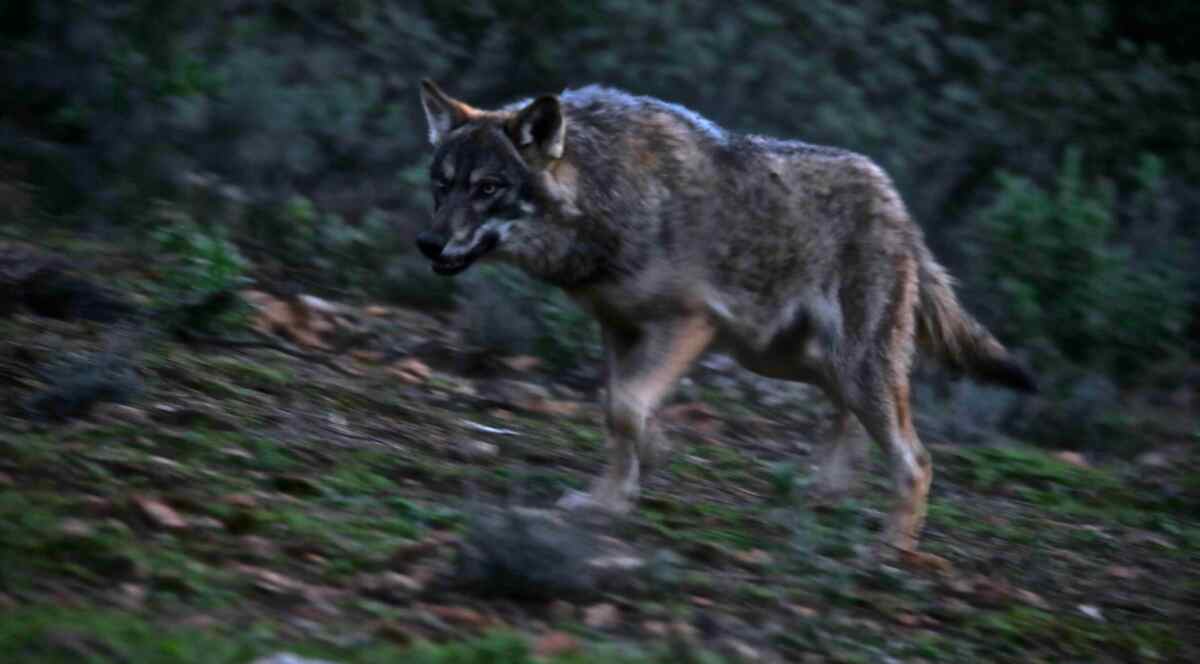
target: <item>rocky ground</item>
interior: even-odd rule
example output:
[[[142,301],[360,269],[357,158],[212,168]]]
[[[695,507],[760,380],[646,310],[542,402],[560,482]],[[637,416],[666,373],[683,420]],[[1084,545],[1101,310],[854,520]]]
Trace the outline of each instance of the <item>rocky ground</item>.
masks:
[[[1200,646],[1200,431],[1168,441],[1134,461],[1103,460],[1022,446],[932,444],[936,474],[922,556],[875,558],[869,555],[887,500],[886,474],[878,454],[862,491],[838,505],[810,503],[804,490],[830,409],[809,389],[752,378],[717,355],[695,371],[663,414],[678,445],[670,465],[649,479],[637,514],[621,521],[566,519],[549,510],[563,490],[584,488],[604,458],[596,372],[555,373],[531,357],[489,358],[457,347],[443,319],[417,311],[250,293],[244,334],[192,334],[120,311],[109,320],[19,301],[0,316],[0,647],[4,662],[247,662],[284,652],[331,662],[977,662],[1199,661]],[[120,297],[137,303],[138,277],[129,276]]]

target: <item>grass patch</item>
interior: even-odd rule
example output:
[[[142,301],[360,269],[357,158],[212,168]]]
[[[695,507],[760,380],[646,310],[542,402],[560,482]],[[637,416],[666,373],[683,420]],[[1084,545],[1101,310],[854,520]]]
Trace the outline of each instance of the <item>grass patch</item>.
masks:
[[[1180,644],[1168,626],[1156,624],[1113,621],[1102,622],[1087,617],[1054,613],[1030,607],[1014,607],[1006,610],[986,613],[973,619],[966,627],[980,638],[992,643],[1002,652],[1029,654],[1031,649],[1060,656],[1088,658],[1100,651],[1111,655],[1120,654],[1122,660],[1165,661],[1179,651]]]

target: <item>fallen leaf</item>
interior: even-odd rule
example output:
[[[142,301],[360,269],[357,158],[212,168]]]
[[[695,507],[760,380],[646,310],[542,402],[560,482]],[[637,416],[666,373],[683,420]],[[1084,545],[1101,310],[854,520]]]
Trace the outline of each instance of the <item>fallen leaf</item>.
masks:
[[[377,364],[383,359],[384,354],[378,351],[374,351],[359,349],[350,351],[350,356],[356,361],[369,364]]]
[[[601,603],[584,608],[584,624],[595,629],[605,629],[615,627],[620,621],[620,613],[618,608],[614,605],[610,603]]]
[[[581,648],[578,640],[570,634],[562,631],[552,631],[539,638],[534,645],[534,654],[541,657],[555,657],[576,652]]]
[[[301,594],[306,587],[304,583],[300,581],[269,569],[257,568],[250,568],[250,573],[254,580],[255,587],[272,594]]]
[[[934,614],[943,619],[952,621],[963,619],[975,613],[976,609],[962,599],[951,597],[937,602],[933,607],[929,609]]]
[[[691,402],[671,405],[664,408],[659,412],[659,418],[668,423],[689,427],[704,435],[712,435],[718,432],[722,425],[721,419],[713,408],[704,402]]]
[[[188,528],[200,531],[206,530],[213,531],[225,530],[225,524],[220,520],[214,517],[206,516],[198,516],[187,518]]]
[[[490,460],[496,458],[499,454],[499,447],[494,444],[482,441],[474,440],[465,440],[458,444],[453,446],[450,451],[452,455],[462,461],[475,462]]]
[[[234,494],[229,494],[223,497],[221,501],[229,505],[245,509],[250,509],[258,506],[258,500],[254,495],[246,493],[236,493]]]
[[[712,599],[701,596],[694,596],[696,595],[690,597],[690,600],[694,605],[705,608],[709,608],[713,606],[714,602]]]
[[[261,333],[282,336],[299,345],[323,349],[329,348],[321,336],[333,332],[339,325],[336,319],[342,312],[340,307],[322,299],[309,295],[282,298],[260,291],[248,290],[241,293],[242,298],[256,310],[250,324]]]
[[[419,583],[426,586],[434,582],[438,578],[438,573],[436,569],[430,566],[422,566],[413,566],[409,571],[409,576]]]
[[[760,654],[758,650],[743,641],[731,638],[721,640],[720,648],[732,656],[734,661],[756,661],[760,659]]]
[[[973,582],[974,596],[979,603],[991,606],[1001,606],[1011,601],[1015,595],[1012,585],[1005,579],[991,578],[980,575],[976,577]]]
[[[421,540],[402,544],[395,549],[389,559],[389,566],[396,567],[405,566],[419,559],[437,554],[440,548],[455,543],[458,538],[454,533],[447,531],[439,531],[431,534]]]
[[[521,404],[514,404],[531,412],[551,416],[571,417],[579,413],[581,405],[577,402],[548,399],[541,400],[534,400]]]
[[[520,372],[531,371],[541,366],[542,360],[536,356],[526,355],[518,355],[509,357],[501,358],[500,362],[512,370]]]
[[[80,519],[72,518],[65,518],[59,525],[59,532],[64,536],[70,539],[89,539],[94,535],[95,531],[94,527],[90,524]]]
[[[906,612],[902,612],[895,615],[894,617],[897,623],[905,627],[916,627],[922,624],[922,619],[918,616],[914,614]]]
[[[786,604],[785,608],[798,617],[805,619],[811,619],[816,617],[820,614],[817,610],[811,607],[800,605]]]
[[[145,425],[151,420],[145,410],[124,404],[107,403],[103,405],[94,412],[99,417],[121,422]]]
[[[360,576],[357,581],[358,589],[365,594],[388,599],[401,598],[417,594],[423,591],[425,586],[411,576],[389,571],[377,574],[365,574]]]
[[[189,628],[200,630],[207,630],[215,628],[221,622],[211,615],[201,614],[196,614],[180,620],[178,625]]]
[[[1152,544],[1165,549],[1172,550],[1179,548],[1164,536],[1146,531],[1136,531],[1127,538],[1132,544]]]
[[[486,627],[493,622],[477,611],[468,607],[452,606],[432,605],[425,608],[434,616],[448,623],[475,629]]]
[[[1105,569],[1108,575],[1118,579],[1129,580],[1135,579],[1142,573],[1138,569],[1131,567],[1119,565],[1112,565]]]
[[[669,627],[672,634],[678,638],[689,641],[696,639],[699,633],[698,629],[691,624],[686,622],[677,620],[672,622]]]
[[[112,500],[104,497],[92,495],[88,495],[83,499],[80,512],[87,515],[96,517],[109,516],[113,514],[117,507]]]
[[[148,594],[147,588],[143,585],[126,582],[118,586],[119,594],[117,601],[121,606],[127,610],[134,610],[142,607]]]
[[[239,537],[236,541],[238,547],[244,556],[251,559],[262,560],[268,560],[272,559],[278,555],[279,551],[278,547],[270,539],[255,535],[246,535]]]
[[[945,587],[952,593],[962,596],[969,595],[974,591],[974,587],[971,581],[965,577],[955,576],[944,580]]]
[[[739,551],[734,554],[734,559],[746,566],[753,567],[763,567],[768,566],[774,562],[772,556],[766,551],[759,549],[753,549],[746,551]]]
[[[1171,465],[1171,461],[1168,455],[1161,451],[1154,450],[1143,453],[1135,459],[1135,463],[1139,465],[1151,468],[1165,468]]]
[[[132,500],[144,516],[154,525],[161,528],[176,530],[187,528],[188,523],[181,515],[163,501],[144,496],[136,496]]]
[[[232,459],[236,459],[242,461],[251,461],[255,458],[250,452],[242,448],[236,447],[227,447],[219,449],[219,453]]]
[[[499,379],[481,383],[479,389],[482,396],[496,406],[512,408],[550,416],[573,416],[581,410],[579,402],[557,400],[551,397],[550,391],[544,386],[533,382],[510,379]]]
[[[950,574],[953,570],[953,566],[947,559],[930,553],[911,550],[899,550],[899,561],[905,566],[911,569],[928,571],[945,574]]]
[[[324,314],[329,316],[340,315],[345,313],[344,309],[338,305],[316,296],[305,294],[301,294],[295,299],[306,308],[310,315],[314,313]]]
[[[381,305],[371,305],[364,308],[364,313],[369,316],[376,317],[385,317],[391,314],[391,309]]]
[[[642,630],[648,635],[656,637],[666,637],[669,633],[669,627],[666,622],[658,621],[644,621],[642,624]]]
[[[1090,468],[1091,464],[1087,460],[1080,452],[1063,450],[1058,452],[1053,455],[1057,460],[1070,465],[1081,468]]]
[[[1050,611],[1050,605],[1039,595],[1031,591],[1025,589],[1017,588],[1014,592],[1014,597],[1021,602],[1039,609]]]
[[[414,385],[421,384],[427,381],[432,375],[432,371],[428,365],[419,359],[411,357],[399,361],[395,363],[390,367],[389,372],[401,379],[403,382]]]

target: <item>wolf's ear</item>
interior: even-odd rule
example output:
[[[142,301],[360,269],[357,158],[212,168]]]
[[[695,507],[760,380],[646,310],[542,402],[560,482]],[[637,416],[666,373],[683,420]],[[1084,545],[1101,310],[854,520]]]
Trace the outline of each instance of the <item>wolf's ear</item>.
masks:
[[[566,123],[559,100],[556,96],[547,95],[538,98],[519,111],[509,122],[509,134],[517,148],[523,152],[533,147],[542,158],[551,160],[560,158],[563,154]]]
[[[430,142],[435,144],[447,133],[478,115],[479,111],[467,104],[451,98],[432,81],[424,78],[421,82],[421,100],[428,124]]]

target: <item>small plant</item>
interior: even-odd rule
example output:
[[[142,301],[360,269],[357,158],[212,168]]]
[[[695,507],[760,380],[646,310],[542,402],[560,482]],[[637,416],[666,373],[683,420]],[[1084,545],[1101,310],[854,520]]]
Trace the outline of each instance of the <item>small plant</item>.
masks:
[[[1065,360],[1073,364],[1098,368],[1127,380],[1155,362],[1172,357],[1184,347],[1188,308],[1186,274],[1177,249],[1162,241],[1142,248],[1138,255],[1119,229],[1115,190],[1108,185],[1091,186],[1084,178],[1082,152],[1068,151],[1055,190],[1047,191],[1023,176],[1000,175],[1000,193],[993,205],[982,212],[975,224],[976,290],[993,296],[995,329],[1006,337],[1049,345],[1037,358],[1047,365]],[[1140,224],[1152,224],[1159,213],[1146,203],[1161,186],[1161,171],[1152,157],[1145,157],[1136,175],[1138,190],[1133,195],[1132,214],[1147,217],[1134,220]]]
[[[177,223],[168,225],[154,232],[159,257],[163,261],[161,286],[178,294],[209,294],[238,287],[246,282],[247,262],[228,236],[224,228],[219,226],[202,226],[185,217]]]
[[[176,314],[171,325],[196,328],[206,332],[224,326],[235,326],[242,321],[246,309],[230,294],[250,282],[247,272],[249,264],[229,237],[226,226],[196,223],[189,215],[165,207],[158,212],[166,223],[151,233],[151,257],[160,276],[156,290],[161,309]]]
[[[506,354],[533,353],[545,359],[553,368],[564,369],[599,358],[598,334],[590,318],[558,290],[540,283],[521,273],[505,267],[483,266],[468,277],[469,282],[461,287],[459,303],[459,326],[465,341],[472,345]]]

